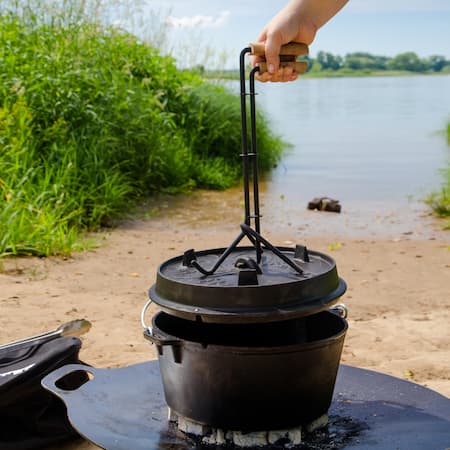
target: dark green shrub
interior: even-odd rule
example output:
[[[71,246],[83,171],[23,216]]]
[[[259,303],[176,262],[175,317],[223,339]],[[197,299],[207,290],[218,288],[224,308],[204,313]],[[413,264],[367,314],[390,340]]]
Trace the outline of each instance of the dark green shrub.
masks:
[[[153,48],[124,32],[85,21],[34,20],[32,15],[26,19],[10,13],[0,17],[0,254],[32,253],[37,254],[68,253],[75,247],[80,231],[97,228],[130,207],[140,197],[159,191],[176,192],[198,187],[225,188],[236,182],[240,174],[240,121],[239,98],[225,89],[212,85],[195,75],[179,72],[171,58],[162,56]],[[261,168],[266,169],[276,164],[281,152],[281,143],[271,134],[261,114],[258,118],[258,138]]]

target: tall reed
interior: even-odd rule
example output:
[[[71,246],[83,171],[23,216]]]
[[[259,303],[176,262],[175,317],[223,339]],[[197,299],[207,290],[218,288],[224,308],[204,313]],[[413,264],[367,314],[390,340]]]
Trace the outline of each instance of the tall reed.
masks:
[[[441,171],[443,179],[442,185],[440,191],[434,192],[429,195],[426,201],[431,207],[436,215],[440,217],[446,218],[450,218],[450,161],[448,167]],[[448,123],[446,129],[447,141],[450,146],[450,123]],[[446,229],[450,229],[450,220],[448,220],[445,227]]]
[[[127,32],[103,25],[95,8],[100,2],[84,0],[24,1],[5,0],[0,6],[0,255],[69,253],[79,245],[80,232],[97,228],[123,212],[137,199],[158,191],[177,192],[197,187],[225,188],[236,182],[240,173],[240,131],[239,98],[221,87],[211,85],[195,75],[179,71],[171,58],[160,55],[158,51]],[[258,139],[261,168],[270,168],[279,158],[282,148],[280,140],[272,135],[263,116],[258,115]]]

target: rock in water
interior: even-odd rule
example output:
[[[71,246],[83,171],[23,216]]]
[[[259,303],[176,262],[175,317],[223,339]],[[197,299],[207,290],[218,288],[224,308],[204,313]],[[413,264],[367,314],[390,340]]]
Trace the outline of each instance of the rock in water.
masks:
[[[328,197],[319,197],[314,199],[308,203],[308,209],[312,210],[325,211],[340,213],[341,211],[341,204],[340,206],[339,201]]]

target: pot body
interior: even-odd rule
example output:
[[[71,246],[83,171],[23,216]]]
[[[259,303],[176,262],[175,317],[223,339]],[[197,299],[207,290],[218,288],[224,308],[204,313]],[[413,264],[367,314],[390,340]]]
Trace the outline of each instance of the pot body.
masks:
[[[223,324],[197,323],[160,312],[153,317],[153,337],[145,336],[157,344],[161,374],[167,404],[176,413],[195,421],[221,429],[250,431],[285,429],[310,422],[327,412],[330,406],[347,326],[347,321],[332,311],[323,311],[316,314],[298,319],[260,324]]]

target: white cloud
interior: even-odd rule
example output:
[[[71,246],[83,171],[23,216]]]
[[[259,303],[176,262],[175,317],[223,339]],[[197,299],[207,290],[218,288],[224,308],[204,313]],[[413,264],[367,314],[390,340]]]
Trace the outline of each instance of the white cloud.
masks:
[[[193,16],[177,17],[171,16],[167,17],[166,22],[170,27],[177,28],[220,28],[226,24],[230,15],[230,11],[222,11],[217,17],[211,16],[197,15]]]
[[[450,0],[376,0],[378,1],[370,0],[351,0],[344,9],[354,12],[441,12],[450,11]]]

